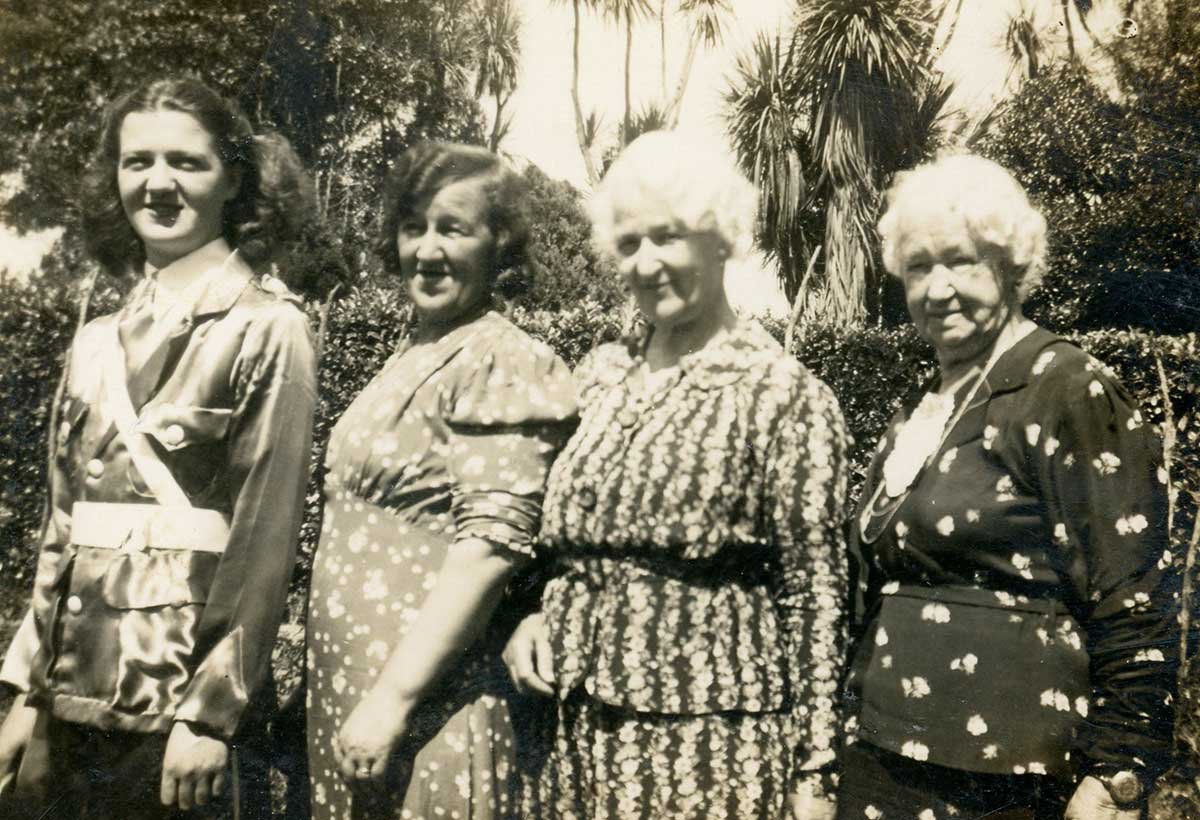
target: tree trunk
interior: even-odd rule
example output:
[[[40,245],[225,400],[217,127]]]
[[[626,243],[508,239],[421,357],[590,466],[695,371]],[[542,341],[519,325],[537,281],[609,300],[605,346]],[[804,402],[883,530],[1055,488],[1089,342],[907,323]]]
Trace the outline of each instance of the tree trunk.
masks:
[[[1073,30],[1073,25],[1070,19],[1071,0],[1060,0],[1063,14],[1067,40],[1069,58],[1073,63],[1077,57],[1075,49]]]
[[[631,57],[633,36],[632,21],[632,13],[628,12],[625,17],[626,29],[626,42],[624,72],[624,114],[623,118],[620,143],[622,148],[627,145],[631,126]]]
[[[677,127],[681,115],[682,103],[687,87],[694,61],[699,45],[700,37],[699,33],[694,33],[690,40],[674,95],[665,114],[665,118],[669,128]]]
[[[501,132],[503,113],[506,104],[511,95],[496,95],[496,105],[495,116],[489,141],[489,150],[494,153],[498,153],[498,146],[501,139]]]
[[[589,184],[594,186],[599,180],[600,176],[586,140],[583,114],[579,94],[580,58],[580,0],[573,0],[572,6],[574,22],[573,35],[573,66],[571,92],[574,111],[577,141],[584,162],[586,174]]]
[[[665,101],[666,95],[667,57],[666,46],[666,28],[665,24],[666,4],[666,0],[661,0],[659,13],[660,33],[660,98]]]

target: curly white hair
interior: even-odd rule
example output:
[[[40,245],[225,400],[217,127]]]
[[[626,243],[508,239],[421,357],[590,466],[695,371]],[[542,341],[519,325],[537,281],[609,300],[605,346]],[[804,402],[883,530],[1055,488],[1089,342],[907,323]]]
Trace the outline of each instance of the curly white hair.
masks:
[[[602,253],[615,254],[614,222],[620,206],[648,200],[663,208],[667,215],[678,220],[688,232],[711,231],[722,240],[730,256],[737,257],[746,253],[752,245],[758,199],[756,190],[735,165],[730,155],[704,139],[677,131],[653,131],[640,136],[626,147],[612,164],[588,203],[587,209],[592,222],[594,241]]]
[[[887,209],[878,224],[884,265],[890,274],[899,277],[903,274],[900,249],[908,230],[908,214],[936,209],[960,216],[975,245],[998,255],[1002,274],[1013,288],[1019,302],[1024,302],[1041,281],[1045,273],[1047,253],[1047,221],[1032,204],[1020,183],[1001,165],[974,154],[956,152],[897,175],[886,195]]]

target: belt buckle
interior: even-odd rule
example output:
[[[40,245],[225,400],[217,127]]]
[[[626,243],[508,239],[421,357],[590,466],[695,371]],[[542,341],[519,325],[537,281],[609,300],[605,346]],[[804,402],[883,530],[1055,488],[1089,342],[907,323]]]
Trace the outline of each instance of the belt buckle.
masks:
[[[145,516],[142,520],[130,528],[121,547],[122,551],[130,553],[137,552],[144,552],[149,545],[153,516]]]

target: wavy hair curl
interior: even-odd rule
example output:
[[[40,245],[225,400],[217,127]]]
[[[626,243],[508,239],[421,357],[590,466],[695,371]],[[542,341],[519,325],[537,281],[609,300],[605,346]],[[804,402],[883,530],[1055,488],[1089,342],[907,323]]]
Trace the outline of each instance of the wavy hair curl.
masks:
[[[222,235],[250,266],[261,270],[286,244],[301,237],[315,213],[313,186],[289,140],[275,132],[257,133],[235,102],[227,100],[201,81],[186,76],[153,80],[115,99],[105,112],[99,140],[85,168],[79,199],[84,240],[88,250],[108,272],[122,275],[145,261],[145,250],[125,215],[118,190],[117,173],[120,151],[120,129],[127,115],[136,112],[175,111],[191,115],[211,136],[215,152],[227,170],[240,171],[240,188],[224,209]]]

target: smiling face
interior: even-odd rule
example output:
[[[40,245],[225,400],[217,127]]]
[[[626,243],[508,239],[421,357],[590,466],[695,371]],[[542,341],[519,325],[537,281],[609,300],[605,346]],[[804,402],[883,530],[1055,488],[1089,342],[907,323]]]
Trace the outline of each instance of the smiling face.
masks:
[[[453,321],[475,308],[489,295],[489,274],[497,241],[487,223],[488,205],[481,180],[466,179],[454,182],[440,189],[433,197],[418,203],[413,212],[400,220],[397,245],[401,271],[416,309],[423,320],[442,324]]]
[[[935,347],[939,359],[943,364],[972,363],[986,357],[1002,328],[1016,308],[1013,290],[1006,287],[995,255],[983,253],[973,240],[962,218],[941,208],[931,208],[906,217],[899,252],[900,274],[904,284],[908,309],[919,333]]]
[[[666,204],[640,194],[614,203],[613,248],[619,272],[632,291],[642,313],[659,329],[670,329],[710,319],[715,321],[726,301],[724,285],[725,244],[713,231],[690,232]]]
[[[134,111],[125,116],[119,131],[118,190],[124,211],[134,231],[142,241],[148,263],[161,268],[222,235],[224,205],[237,195],[240,179],[225,166],[216,153],[211,134],[190,114],[169,110]]]

